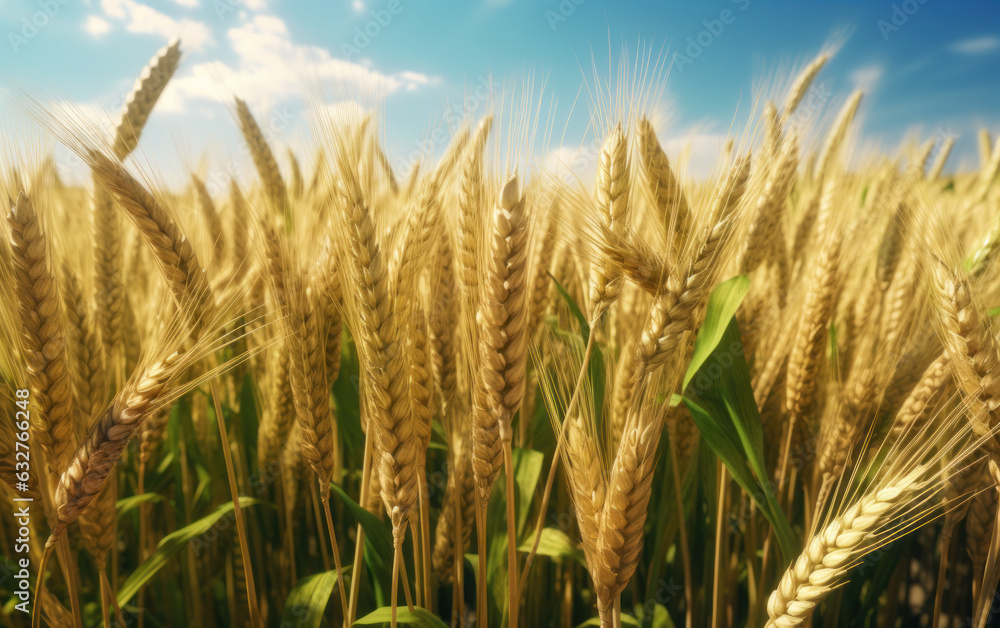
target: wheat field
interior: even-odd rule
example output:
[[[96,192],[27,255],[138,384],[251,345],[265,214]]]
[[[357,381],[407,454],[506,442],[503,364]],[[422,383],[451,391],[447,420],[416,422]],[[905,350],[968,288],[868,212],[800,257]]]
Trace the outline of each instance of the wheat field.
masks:
[[[1000,344],[994,319],[1000,292],[1000,142],[981,132],[979,166],[945,174],[953,139],[912,141],[890,154],[859,150],[855,135],[862,91],[847,95],[835,116],[815,116],[801,104],[829,58],[824,52],[755,99],[748,124],[734,132],[708,176],[692,174],[686,152],[669,155],[652,113],[664,79],[663,59],[645,59],[654,69],[595,78],[589,102],[595,173],[552,169],[531,153],[534,138],[550,124],[529,92],[493,95],[491,112],[453,128],[444,154],[398,172],[382,144],[377,93],[354,94],[372,108],[313,122],[311,153],[300,155],[268,139],[250,106],[233,95],[230,122],[241,134],[256,172],[219,190],[194,170],[183,187],[167,186],[142,157],[141,131],[182,60],[178,41],[151,58],[110,131],[21,86],[13,99],[37,126],[87,164],[85,184],[63,182],[50,154],[27,139],[4,136],[0,181],[6,203],[0,233],[0,593],[0,626],[493,626],[719,627],[988,626],[999,579]]]

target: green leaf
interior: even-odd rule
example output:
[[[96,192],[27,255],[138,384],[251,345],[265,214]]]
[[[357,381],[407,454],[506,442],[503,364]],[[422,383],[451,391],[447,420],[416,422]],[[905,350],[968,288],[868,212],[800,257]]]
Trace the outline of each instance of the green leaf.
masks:
[[[337,380],[333,384],[332,392],[336,407],[335,419],[337,423],[338,430],[343,434],[346,448],[349,452],[361,452],[364,448],[364,436],[360,422],[359,373],[358,359],[355,344],[345,328],[343,335],[341,354],[341,366]]]
[[[508,596],[507,561],[507,538],[506,497],[503,490],[505,480],[502,472],[494,485],[487,511],[487,582],[492,595],[491,604],[495,602],[498,606],[490,609],[492,613],[506,617]],[[512,456],[514,475],[516,530],[520,539],[526,524],[532,499],[536,494],[544,463],[544,456],[541,452],[513,447]],[[501,617],[491,615],[489,625],[504,623]]]
[[[364,530],[366,539],[371,542],[374,550],[380,555],[388,558],[392,557],[394,552],[391,532],[387,523],[382,521],[375,515],[362,507],[352,499],[336,484],[332,482],[331,486],[336,493],[349,509],[354,517],[361,525]]]
[[[696,336],[691,362],[685,375],[682,388],[686,390],[691,380],[716,349],[722,339],[728,324],[749,291],[750,281],[747,275],[743,274],[722,283],[714,289],[709,298],[704,321]]]
[[[335,483],[331,483],[331,487],[348,508],[355,519],[361,526],[364,531],[365,541],[365,565],[385,590],[389,590],[391,574],[388,566],[385,561],[391,561],[394,551],[391,530],[388,523],[381,520],[375,515],[362,507],[349,496]]]
[[[586,567],[584,554],[563,531],[552,527],[547,527],[542,530],[538,547],[537,554],[554,558],[568,558],[576,561]],[[533,533],[517,548],[523,552],[530,552],[533,541]]]
[[[158,502],[162,501],[162,496],[156,493],[143,493],[145,494],[136,495],[120,499],[116,503],[116,508],[119,518],[132,509],[144,503],[154,502]]]
[[[599,411],[604,408],[606,381],[606,372],[602,350],[599,345],[595,342],[593,347],[588,370],[592,400],[592,407],[598,410],[596,418],[596,426],[598,433],[603,433],[604,429],[603,423],[604,413]],[[588,321],[578,305],[554,276],[549,273],[559,293],[567,305],[571,313],[580,325],[580,337],[582,341],[582,351],[584,351],[589,340],[590,328]],[[557,329],[557,335],[561,335]]]
[[[579,323],[581,335],[585,338],[589,335],[590,331],[589,323],[582,311],[560,282],[549,272],[548,274],[554,283],[559,293],[569,308],[570,312]]]
[[[425,609],[416,606],[412,612],[405,606],[397,607],[397,624],[429,628],[448,628],[447,624],[430,612]],[[386,606],[378,609],[354,622],[354,626],[365,625],[379,625],[391,622],[391,607]]]
[[[170,558],[183,549],[187,543],[211,530],[222,519],[234,511],[234,502],[226,502],[208,515],[166,536],[160,541],[152,555],[133,572],[120,587],[117,596],[118,603],[123,606],[133,598],[142,586],[148,582],[160,569],[166,565]],[[241,508],[267,503],[254,498],[240,497]],[[229,525],[235,526],[235,522]]]
[[[661,603],[655,603],[652,608],[651,617],[648,617],[650,628],[676,628],[666,608]],[[643,606],[636,606],[635,611],[636,617],[640,619],[647,619],[645,615],[647,611]]]
[[[512,456],[514,465],[515,479],[517,531],[519,537],[523,535],[530,511],[531,503],[537,492],[537,487],[542,474],[544,462],[544,454],[537,451],[518,448],[512,448]]]
[[[317,628],[321,625],[327,605],[337,584],[337,570],[332,570],[327,572],[317,574],[301,579],[290,592],[286,600],[282,617],[281,625],[290,628]]]
[[[737,483],[756,503],[775,530],[780,548],[786,563],[796,554],[794,536],[788,521],[778,504],[764,462],[763,431],[750,380],[735,313],[750,286],[744,274],[720,284],[710,296],[705,321],[695,342],[695,357],[685,377],[684,401],[706,442],[723,462]]]
[[[625,613],[621,613],[621,626],[631,626],[637,628],[639,628],[640,624],[638,620],[634,617]],[[578,628],[581,628],[585,626],[601,626],[600,618],[596,617],[588,620],[578,625]]]

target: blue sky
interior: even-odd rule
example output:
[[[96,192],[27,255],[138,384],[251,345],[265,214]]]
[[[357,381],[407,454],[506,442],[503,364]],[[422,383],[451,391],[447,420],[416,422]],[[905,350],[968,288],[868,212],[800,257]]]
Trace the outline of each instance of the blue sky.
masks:
[[[855,86],[867,90],[861,113],[862,140],[894,151],[906,137],[958,137],[952,165],[977,165],[977,130],[983,127],[1000,134],[1000,3],[911,0],[904,2],[764,2],[760,0],[718,0],[698,3],[594,0],[481,0],[461,1],[399,0],[334,0],[323,2],[261,0],[0,0],[0,72],[40,91],[114,116],[141,67],[168,39],[180,35],[185,53],[180,70],[151,120],[142,147],[145,156],[164,169],[202,167],[201,155],[238,154],[239,144],[230,95],[242,95],[263,123],[273,127],[275,140],[302,152],[309,146],[308,110],[316,100],[303,97],[307,84],[318,77],[330,83],[377,84],[384,98],[384,138],[397,165],[426,148],[437,154],[443,147],[424,142],[451,112],[482,116],[489,104],[473,97],[478,84],[534,76],[534,95],[557,101],[551,140],[537,150],[550,154],[583,143],[587,122],[586,96],[569,115],[584,80],[592,81],[591,58],[603,73],[624,46],[634,54],[640,44],[674,60],[661,102],[655,103],[660,135],[673,153],[690,141],[699,159],[713,157],[732,122],[748,116],[760,86],[785,85],[774,78],[792,73],[826,47],[837,51],[818,81],[825,95],[818,117],[827,121]],[[5,99],[0,99],[0,121],[19,118]]]

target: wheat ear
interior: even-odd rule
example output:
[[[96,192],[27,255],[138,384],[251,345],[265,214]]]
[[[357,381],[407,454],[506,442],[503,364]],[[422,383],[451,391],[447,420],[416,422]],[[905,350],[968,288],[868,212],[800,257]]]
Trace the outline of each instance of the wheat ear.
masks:
[[[304,181],[299,161],[294,152],[289,148],[286,152],[290,168],[290,193],[292,197],[297,199],[302,197],[304,190]]]
[[[607,137],[600,154],[597,179],[597,210],[605,227],[618,236],[623,235],[627,228],[630,189],[627,139],[619,123]],[[590,301],[592,306],[591,319],[596,321],[619,295],[622,283],[622,268],[610,259],[605,259],[603,264],[598,262],[591,268],[590,289]]]
[[[955,137],[948,137],[939,149],[930,169],[927,174],[927,180],[934,181],[940,178],[947,161],[955,142]]]
[[[341,210],[346,237],[345,265],[350,269],[351,290],[345,291],[345,304],[355,313],[353,333],[362,346],[363,363],[361,367],[365,383],[364,408],[369,419],[369,437],[374,436],[374,469],[378,476],[380,492],[393,526],[394,541],[397,545],[402,543],[409,515],[417,499],[417,474],[418,452],[409,405],[404,348],[399,336],[399,321],[395,318],[391,305],[389,278],[382,250],[377,240],[370,210],[362,192],[354,167],[345,151],[338,163],[341,178],[339,206]],[[348,303],[347,295],[352,293],[353,299]]]
[[[466,440],[457,438],[452,440],[455,449],[452,460],[441,517],[437,523],[433,553],[433,565],[442,582],[451,582],[456,560],[456,553],[464,555],[470,543],[475,520],[476,496],[470,456],[468,456]]]
[[[822,180],[828,175],[839,152],[846,140],[849,128],[859,107],[863,94],[862,90],[856,90],[843,105],[836,118],[830,131],[825,140],[815,167],[814,175],[818,180]]]
[[[521,193],[518,180],[515,176],[506,181],[494,210],[489,239],[490,252],[483,280],[477,388],[473,413],[474,471],[481,498],[488,499],[490,489],[499,472],[502,461],[502,441],[509,441],[512,436],[510,424],[524,394],[527,352],[526,319],[526,292],[527,222],[525,198]]]
[[[783,126],[789,121],[801,102],[815,78],[830,58],[827,53],[821,53],[807,66],[798,75],[790,88],[783,105],[780,123],[780,126]]]
[[[181,53],[179,40],[175,39],[159,51],[143,70],[125,101],[116,130],[113,150],[118,159],[123,159],[130,154],[138,144],[140,135],[153,108],[179,65]]]
[[[117,514],[115,507],[115,493],[113,486],[107,485],[90,504],[82,512],[79,518],[80,529],[84,545],[95,561],[99,569],[104,570],[107,554],[110,550],[115,538]]]
[[[192,175],[191,180],[196,193],[198,207],[208,228],[208,232],[212,244],[211,249],[213,261],[218,262],[226,257],[227,242],[221,218],[213,200],[204,182],[197,175]]]
[[[289,344],[293,339],[289,338],[284,342],[279,342],[270,354],[273,363],[268,367],[267,380],[269,402],[258,429],[258,456],[259,468],[266,469],[273,461],[280,461],[281,454],[295,422],[296,410],[291,381]]]
[[[485,193],[483,175],[483,154],[492,126],[493,116],[487,116],[480,124],[473,138],[469,152],[461,172],[459,202],[458,249],[457,247],[458,273],[462,283],[463,300],[469,305],[468,311],[475,315],[479,308],[478,253],[478,242],[481,237],[485,200]]]
[[[786,387],[786,403],[789,411],[800,418],[809,410],[815,388],[815,376],[821,364],[821,355],[825,344],[827,327],[835,306],[836,290],[838,285],[841,238],[839,231],[832,231],[828,235],[814,266],[812,277],[801,311],[789,359]]]
[[[729,240],[734,227],[736,212],[744,192],[749,175],[750,159],[748,155],[732,168],[716,196],[712,213],[716,221],[707,227],[698,239],[701,243],[684,273],[670,272],[659,293],[653,300],[648,320],[636,348],[637,385],[641,386],[650,372],[667,359],[677,347],[685,333],[694,330],[697,314],[709,292],[719,271],[718,256]]]
[[[668,236],[672,235],[674,246],[679,248],[690,232],[692,222],[691,211],[682,189],[670,166],[669,161],[659,142],[652,125],[644,115],[636,124],[636,132],[640,161],[647,185],[653,193],[657,210]]]
[[[216,304],[204,270],[190,243],[171,216],[155,197],[118,162],[114,161],[98,151],[88,151],[88,160],[95,174],[122,207],[138,229],[149,246],[153,256],[178,302],[184,305],[193,332],[197,334],[202,323],[212,318]]]
[[[64,263],[63,270],[63,295],[67,317],[70,354],[73,358],[76,399],[82,422],[86,425],[96,416],[106,403],[108,394],[103,349],[97,332],[93,323],[93,317],[88,302],[84,297],[75,271]]]
[[[161,407],[170,384],[190,362],[180,353],[172,352],[127,382],[108,409],[104,411],[91,431],[73,455],[72,459],[60,478],[55,492],[56,520],[46,544],[47,548],[53,546],[69,525],[78,518],[103,489],[114,467],[128,442],[141,426],[144,420]]]
[[[459,287],[457,281],[455,257],[453,250],[452,237],[447,229],[438,229],[437,261],[431,278],[431,305],[428,317],[428,335],[436,395],[441,417],[448,417],[451,405],[458,393],[458,363],[459,339],[456,333],[461,319]]]
[[[124,310],[124,289],[122,279],[123,249],[121,219],[110,194],[95,176],[94,180],[92,205],[95,302],[100,333],[105,350],[109,356],[113,354],[121,347]]]
[[[1000,411],[1000,379],[996,375],[1000,366],[1000,348],[988,320],[984,317],[973,300],[967,278],[950,270],[938,261],[933,273],[938,295],[940,318],[944,328],[944,347],[959,389],[968,396],[973,406],[969,414],[976,435],[984,435],[991,426],[996,425]],[[990,438],[985,445],[992,455],[997,455],[998,447],[995,438]]]
[[[745,237],[746,243],[742,261],[744,271],[749,272],[758,267],[767,257],[774,239],[783,236],[783,211],[786,197],[798,165],[798,141],[793,133],[784,142],[777,157],[777,161],[758,196],[749,230]]]
[[[614,601],[626,587],[636,569],[643,542],[643,528],[645,524],[662,421],[662,415],[658,414],[656,420],[633,420],[626,429],[612,467],[603,508],[601,512],[596,551],[597,566],[593,574],[600,615],[606,618]]]
[[[879,532],[891,527],[893,520],[893,514],[906,507],[910,500],[923,489],[923,484],[917,481],[924,470],[919,467],[893,484],[864,496],[811,538],[803,551],[782,577],[778,587],[768,599],[767,608],[769,619],[764,628],[783,628],[803,625],[810,617],[814,608],[836,587],[858,559],[877,545]]]
[[[230,256],[233,265],[232,284],[238,284],[247,275],[251,268],[251,262],[248,245],[250,233],[247,227],[250,219],[250,213],[244,196],[235,180],[231,180],[229,187],[229,197],[231,209],[231,224],[230,229],[232,244]]]
[[[284,215],[287,210],[287,193],[286,186],[273,153],[261,129],[244,101],[236,97],[235,102],[239,124],[244,140],[249,148],[252,159],[263,184],[265,193],[274,210]]]
[[[893,443],[905,434],[913,434],[922,427],[922,423],[933,409],[934,405],[940,398],[950,376],[950,369],[947,355],[941,354],[925,371],[903,402],[896,414],[891,425],[889,439]]]
[[[322,340],[320,336],[320,317],[314,308],[315,299],[312,286],[298,286],[299,277],[293,276],[289,278],[290,320],[291,330],[294,336],[291,340],[290,363],[293,397],[300,434],[300,444],[302,456],[309,464],[318,479],[321,499],[326,503],[329,499],[330,483],[333,471],[333,428]]]
[[[21,324],[22,350],[26,357],[28,377],[33,389],[33,405],[37,410],[32,424],[33,432],[45,456],[51,472],[58,473],[67,467],[78,439],[76,412],[72,380],[68,370],[62,306],[57,283],[52,272],[49,246],[32,203],[22,191],[13,203],[7,218],[10,234],[10,241],[17,301]]]

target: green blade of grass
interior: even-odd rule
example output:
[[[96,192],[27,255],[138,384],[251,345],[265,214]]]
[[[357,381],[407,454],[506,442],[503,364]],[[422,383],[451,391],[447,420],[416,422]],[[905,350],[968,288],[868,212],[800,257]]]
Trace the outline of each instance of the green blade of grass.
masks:
[[[691,363],[684,379],[684,401],[705,440],[725,465],[735,480],[758,505],[775,530],[779,546],[786,563],[796,554],[794,536],[787,518],[779,507],[764,464],[763,431],[751,384],[735,314],[749,290],[749,279],[745,274],[721,283],[710,295],[704,323],[698,333]]]
[[[537,551],[538,555],[548,556],[552,558],[567,558],[577,561],[581,566],[586,566],[584,554],[576,545],[565,532],[557,528],[547,527],[542,530]],[[518,549],[526,553],[530,551],[532,544],[529,539],[521,544]]]
[[[324,617],[326,608],[336,586],[338,573],[335,569],[327,572],[312,575],[299,580],[286,599],[280,625],[289,628],[319,628]]]
[[[412,612],[407,608],[400,606],[397,610],[397,624],[415,626],[419,628],[448,628],[446,623],[425,609],[415,606]],[[379,625],[390,623],[391,618],[391,607],[386,606],[378,609],[354,622],[354,626]]]
[[[137,568],[126,580],[119,589],[117,596],[118,604],[123,606],[137,594],[140,588],[144,585],[180,551],[191,541],[209,531],[226,516],[233,512],[234,506],[233,502],[227,502],[217,508],[208,515],[166,536],[160,541],[152,555]],[[240,507],[244,508],[267,503],[250,497],[240,497]]]

